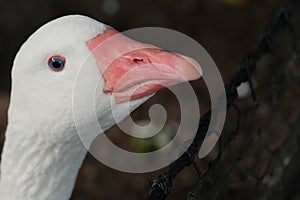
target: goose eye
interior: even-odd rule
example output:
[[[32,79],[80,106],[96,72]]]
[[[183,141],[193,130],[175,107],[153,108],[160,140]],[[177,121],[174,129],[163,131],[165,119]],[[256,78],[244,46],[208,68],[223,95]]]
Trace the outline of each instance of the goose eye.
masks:
[[[50,68],[51,69],[56,72],[61,71],[64,69],[66,60],[64,57],[57,55],[53,56],[52,56],[48,58],[48,65]]]

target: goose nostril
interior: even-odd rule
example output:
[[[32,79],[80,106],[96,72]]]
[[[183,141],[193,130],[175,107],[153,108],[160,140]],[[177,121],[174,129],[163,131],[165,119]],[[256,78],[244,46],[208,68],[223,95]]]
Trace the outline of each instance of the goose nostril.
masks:
[[[137,64],[144,63],[144,59],[140,58],[135,58],[134,57],[133,62]]]

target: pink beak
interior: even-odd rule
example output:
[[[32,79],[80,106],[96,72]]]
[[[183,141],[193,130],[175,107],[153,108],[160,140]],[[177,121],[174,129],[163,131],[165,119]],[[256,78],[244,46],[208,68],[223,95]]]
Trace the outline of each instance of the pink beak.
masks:
[[[126,101],[140,98],[151,94],[163,88],[185,81],[195,80],[201,77],[202,73],[200,65],[193,59],[182,55],[162,50],[155,46],[134,41],[118,32],[109,26],[105,31],[105,32],[93,38],[86,43],[96,59],[99,69],[104,79],[105,84],[104,89],[104,93],[111,93],[114,97],[117,103],[121,103]]]

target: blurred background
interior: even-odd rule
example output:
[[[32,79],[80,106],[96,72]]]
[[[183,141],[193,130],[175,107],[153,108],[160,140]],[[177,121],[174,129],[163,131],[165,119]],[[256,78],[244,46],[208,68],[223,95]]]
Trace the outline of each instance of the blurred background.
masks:
[[[0,58],[1,62],[0,75],[0,145],[2,148],[7,120],[6,113],[9,102],[10,82],[10,73],[14,57],[22,43],[40,26],[51,20],[64,15],[73,14],[81,14],[89,16],[114,27],[121,32],[132,28],[153,26],[173,29],[181,32],[191,37],[197,41],[207,50],[218,66],[225,83],[229,82],[232,78],[244,56],[253,51],[263,32],[269,25],[277,10],[284,1],[280,0],[187,0],[183,1],[175,0],[133,0],[129,1],[113,0],[92,0],[82,1],[76,0],[68,1],[56,0],[32,1],[13,0],[1,2],[0,10]],[[149,188],[149,180],[167,170],[165,169],[156,172],[141,174],[130,174],[117,171],[102,164],[92,157],[88,155],[80,172],[72,198],[73,200],[94,199],[122,199],[127,200],[146,199]],[[236,176],[228,173],[214,177],[214,181],[210,181],[210,184],[215,185],[218,178],[231,176],[235,179],[230,181],[226,190],[224,198],[219,197],[214,199],[239,199],[246,196],[253,197],[253,193],[267,193],[267,187],[261,188],[249,182],[249,175],[245,176],[239,171]],[[162,104],[168,112],[168,121],[174,124],[179,120],[178,105],[175,97],[167,90],[163,90],[156,95],[147,103],[135,111],[131,116],[136,120],[142,120],[147,119],[148,109],[154,103]],[[194,169],[188,168],[176,178],[174,188],[169,199],[186,199],[189,192],[194,188],[197,179]],[[150,150],[154,144],[145,144],[140,141],[135,141],[125,136],[116,126],[105,133],[116,143],[125,148],[134,149],[138,151]],[[192,83],[198,95],[201,111],[208,110],[209,101],[203,81],[200,80]],[[239,190],[239,196],[235,195],[239,185],[246,185],[247,189],[243,188],[244,193]],[[246,166],[256,162],[251,159],[246,162]],[[263,152],[256,150],[251,155],[256,155]],[[202,160],[198,160],[199,166],[203,165]],[[236,142],[237,148],[243,143]],[[285,190],[286,194],[290,195],[290,190]],[[230,159],[224,160],[229,163]],[[222,172],[222,167],[218,170]]]

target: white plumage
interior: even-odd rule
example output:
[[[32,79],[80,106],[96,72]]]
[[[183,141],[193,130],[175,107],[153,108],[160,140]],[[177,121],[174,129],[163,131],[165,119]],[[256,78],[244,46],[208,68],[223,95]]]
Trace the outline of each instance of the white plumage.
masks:
[[[77,134],[72,111],[72,97],[74,82],[84,60],[86,68],[86,79],[81,80],[85,88],[95,88],[93,80],[100,78],[96,59],[86,59],[90,52],[86,44],[90,39],[102,34],[108,27],[88,17],[73,15],[54,20],[37,30],[22,46],[15,59],[12,74],[12,83],[11,100],[8,115],[8,124],[2,156],[0,184],[0,200],[64,200],[70,198],[78,171],[87,152]],[[127,114],[125,105],[113,103],[110,107],[113,96],[102,92],[95,96],[96,112],[103,125],[103,132],[115,124],[111,114],[111,109],[116,109],[119,114],[118,119],[123,119]],[[56,73],[50,70],[47,64],[47,57],[57,54],[66,56],[66,65],[63,71]],[[81,101],[82,108],[80,112],[80,122],[86,126],[93,122],[90,113],[94,107]],[[131,101],[131,111],[150,97],[146,95]],[[100,133],[87,133],[90,142]],[[104,88],[105,82],[101,78],[99,87]],[[83,88],[79,93],[85,94]]]

